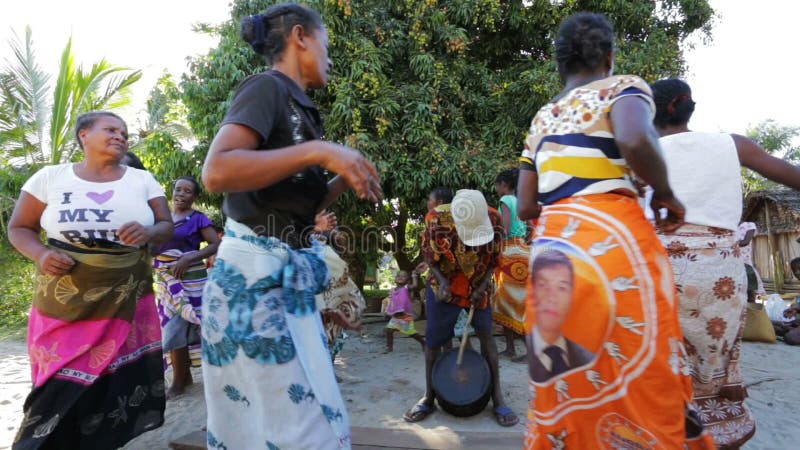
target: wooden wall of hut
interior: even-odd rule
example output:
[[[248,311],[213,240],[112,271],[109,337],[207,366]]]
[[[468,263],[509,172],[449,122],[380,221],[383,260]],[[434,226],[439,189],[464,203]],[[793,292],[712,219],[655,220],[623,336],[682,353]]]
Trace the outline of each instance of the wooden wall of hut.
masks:
[[[783,293],[788,292],[800,292],[800,281],[793,276],[789,264],[792,259],[800,256],[800,243],[796,242],[800,234],[800,192],[786,189],[755,192],[746,198],[742,221],[754,222],[758,229],[753,241],[753,262],[761,277],[767,291]]]
[[[774,241],[776,248],[776,253],[779,259],[779,263],[783,269],[784,282],[782,292],[800,292],[800,280],[794,277],[789,266],[789,262],[794,258],[800,257],[800,245],[795,241],[800,237],[800,233],[796,232],[790,233],[778,233],[774,234]],[[753,240],[753,262],[761,277],[767,291],[771,293],[775,291],[775,275],[774,268],[769,249],[768,238],[767,233],[759,233]]]

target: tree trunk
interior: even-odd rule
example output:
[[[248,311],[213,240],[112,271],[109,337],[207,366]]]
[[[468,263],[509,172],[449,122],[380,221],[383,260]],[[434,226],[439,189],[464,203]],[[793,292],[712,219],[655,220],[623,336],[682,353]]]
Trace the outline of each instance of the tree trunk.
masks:
[[[366,262],[364,256],[366,255],[359,255],[362,257],[356,257],[348,264],[350,272],[351,278],[358,288],[363,292],[364,288],[366,272]]]
[[[393,244],[385,240],[382,244],[382,250],[393,255],[397,263],[400,270],[411,271],[422,261],[421,253],[413,258],[406,252],[407,240],[406,230],[409,216],[407,207],[401,202],[399,208],[399,214],[397,220],[397,225],[392,228],[394,241]]]

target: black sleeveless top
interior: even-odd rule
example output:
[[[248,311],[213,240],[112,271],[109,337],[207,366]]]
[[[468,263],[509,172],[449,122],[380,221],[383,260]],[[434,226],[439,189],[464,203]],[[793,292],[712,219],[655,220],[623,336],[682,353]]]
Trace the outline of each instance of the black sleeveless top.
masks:
[[[222,124],[237,124],[249,127],[260,135],[259,151],[278,149],[321,138],[324,133],[320,114],[313,102],[294,81],[278,71],[273,70],[248,77],[239,85]],[[328,191],[326,173],[320,166],[312,166],[271,186],[256,191],[227,193],[223,205],[223,212],[231,218],[252,228],[259,235],[273,236],[295,248],[307,246],[307,236],[313,228],[316,210]]]

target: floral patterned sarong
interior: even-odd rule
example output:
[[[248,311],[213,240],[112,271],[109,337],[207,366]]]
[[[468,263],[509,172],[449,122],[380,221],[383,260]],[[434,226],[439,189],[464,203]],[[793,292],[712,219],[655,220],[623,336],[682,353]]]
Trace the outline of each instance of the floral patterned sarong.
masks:
[[[315,243],[311,249],[293,250],[276,238],[258,236],[248,227],[228,218],[225,235],[218,250],[216,262],[204,289],[202,326],[204,387],[208,413],[207,426],[207,445],[212,449],[278,448],[283,449],[351,449],[348,415],[336,381],[323,327],[314,297],[325,287],[328,276],[321,245]]]
[[[755,433],[755,419],[744,402],[747,395],[739,365],[740,349],[746,310],[746,293],[747,279],[738,241],[732,231],[686,224],[676,234],[660,236],[672,263],[678,288],[680,304],[679,313],[691,370],[695,398],[700,418],[719,446],[740,447]]]
[[[330,245],[324,245],[325,262],[329,272],[330,278],[323,292],[316,296],[317,307],[320,311],[331,310],[336,310],[340,312],[352,323],[359,323],[361,314],[366,307],[364,298],[357,286],[350,278],[347,264],[335,251]],[[332,320],[323,320],[330,351],[333,358],[340,352],[343,346],[343,342],[346,337],[343,327]]]

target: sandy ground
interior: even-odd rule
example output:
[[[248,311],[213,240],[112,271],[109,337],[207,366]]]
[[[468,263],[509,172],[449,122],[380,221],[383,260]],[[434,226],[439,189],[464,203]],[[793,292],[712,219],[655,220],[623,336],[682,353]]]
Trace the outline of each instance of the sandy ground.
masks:
[[[405,428],[417,427],[480,431],[507,431],[496,425],[489,409],[470,419],[457,419],[439,410],[420,425],[409,425],[402,420],[402,415],[424,392],[423,356],[417,343],[409,339],[396,339],[395,352],[389,355],[380,354],[384,344],[382,324],[366,326],[364,336],[352,336],[346,343],[342,357],[336,364],[337,372],[342,380],[341,389],[348,403],[352,425],[359,426]],[[773,345],[745,343],[742,350],[744,374],[750,395],[748,403],[758,419],[758,430],[755,436],[744,448],[748,450],[777,450],[798,448],[800,429],[793,425],[797,406],[800,401],[800,349],[779,343]],[[22,415],[22,406],[29,389],[29,367],[25,344],[19,341],[2,341],[0,345],[0,450],[9,448]],[[201,428],[205,421],[205,407],[200,369],[193,369],[196,382],[182,397],[168,403],[165,425],[130,442],[125,449],[167,449],[169,440]],[[505,394],[512,407],[523,418],[525,414],[528,392],[525,366],[504,359],[501,364],[501,377]],[[519,424],[514,429],[524,432],[524,424]]]

